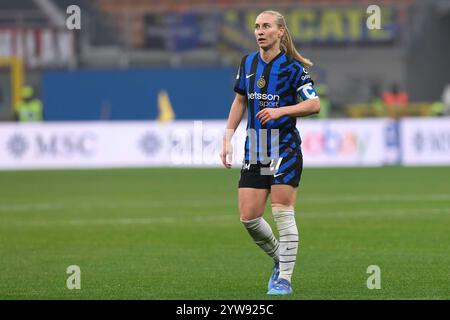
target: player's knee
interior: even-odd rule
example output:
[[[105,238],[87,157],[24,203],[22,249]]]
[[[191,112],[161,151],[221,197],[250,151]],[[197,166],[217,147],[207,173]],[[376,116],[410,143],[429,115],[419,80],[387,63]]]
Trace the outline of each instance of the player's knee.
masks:
[[[243,203],[242,202],[239,204],[240,218],[242,222],[242,220],[246,221],[251,220],[258,218],[262,216],[264,212],[264,207],[262,208],[253,204]]]
[[[243,205],[245,206],[240,206],[240,220],[243,221],[248,221],[253,220],[259,218],[263,215],[264,209],[257,208],[253,206],[247,206]]]
[[[273,194],[271,199],[272,205],[280,206],[286,206],[286,207],[290,206],[294,206],[295,202],[295,195],[291,194],[285,194],[275,193],[277,194]]]
[[[248,212],[242,213],[241,211],[240,217],[240,221],[242,222],[247,221],[251,221],[256,219],[261,218],[262,214],[260,212],[259,214],[255,212]]]

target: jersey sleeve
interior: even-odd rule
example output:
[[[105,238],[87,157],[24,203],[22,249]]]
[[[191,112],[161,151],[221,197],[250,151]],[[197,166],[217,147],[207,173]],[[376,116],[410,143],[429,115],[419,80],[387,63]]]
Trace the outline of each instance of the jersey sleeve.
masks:
[[[246,95],[247,91],[246,89],[245,72],[245,65],[246,55],[242,60],[236,76],[236,79],[234,89],[235,92],[242,95]]]
[[[296,91],[299,95],[303,101],[310,99],[318,98],[318,95],[314,87],[314,82],[309,74],[304,67],[299,64],[297,66],[297,71],[293,80],[293,86]]]

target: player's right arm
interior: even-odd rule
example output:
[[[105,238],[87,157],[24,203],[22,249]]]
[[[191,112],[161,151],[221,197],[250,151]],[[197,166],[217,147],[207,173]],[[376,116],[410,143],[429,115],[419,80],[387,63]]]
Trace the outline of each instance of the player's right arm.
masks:
[[[235,131],[239,125],[242,118],[245,112],[247,104],[247,96],[237,93],[232,103],[227,122],[225,133],[223,138],[223,142],[221,154],[220,154],[223,165],[227,168],[231,168],[233,148],[232,147],[231,140]]]
[[[231,140],[243,116],[246,109],[247,103],[247,91],[245,77],[245,63],[248,55],[242,58],[236,77],[234,89],[236,95],[230,109],[225,132],[223,139],[222,151],[221,151],[220,155],[223,165],[227,168],[231,168],[233,148],[232,147]]]

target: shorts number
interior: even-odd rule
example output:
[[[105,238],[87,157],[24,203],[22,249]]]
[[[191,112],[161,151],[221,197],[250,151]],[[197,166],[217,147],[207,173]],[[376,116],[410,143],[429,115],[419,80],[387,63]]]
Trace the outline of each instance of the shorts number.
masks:
[[[278,159],[272,159],[270,163],[270,171],[276,172],[279,168],[281,164],[283,158],[281,157]],[[277,161],[275,164],[274,161],[277,160]]]

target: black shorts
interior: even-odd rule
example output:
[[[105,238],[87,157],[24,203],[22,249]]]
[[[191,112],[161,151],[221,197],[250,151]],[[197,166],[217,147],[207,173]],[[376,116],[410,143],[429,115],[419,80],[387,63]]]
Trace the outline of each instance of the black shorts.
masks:
[[[241,174],[239,182],[239,188],[247,188],[270,189],[272,185],[283,184],[292,186],[295,188],[299,186],[303,167],[303,158],[301,154],[294,155],[290,155],[284,158],[273,159],[270,164],[263,164],[259,162],[255,164],[250,164],[249,161],[244,161],[241,171]]]

